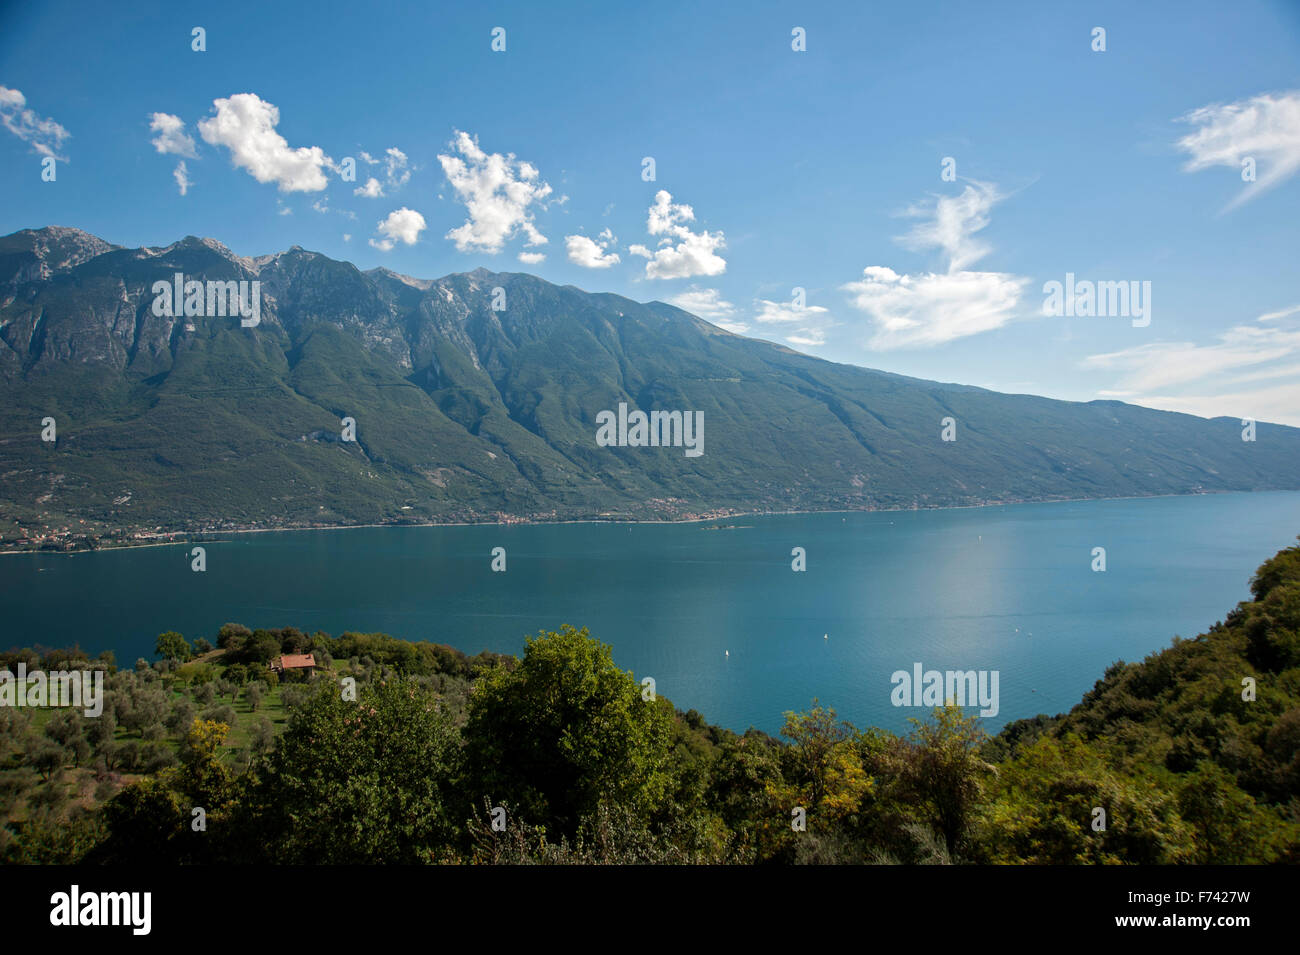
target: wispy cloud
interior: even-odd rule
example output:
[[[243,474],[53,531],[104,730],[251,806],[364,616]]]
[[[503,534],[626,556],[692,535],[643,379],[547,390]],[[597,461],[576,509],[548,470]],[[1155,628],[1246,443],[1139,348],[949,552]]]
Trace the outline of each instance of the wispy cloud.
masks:
[[[722,319],[727,319],[736,314],[736,307],[730,302],[723,299],[718,289],[700,287],[692,285],[687,290],[665,299],[668,303],[712,322]]]
[[[939,250],[947,260],[947,271],[903,275],[886,266],[867,266],[861,279],[841,287],[851,294],[850,302],[869,317],[874,328],[867,344],[874,349],[933,346],[1002,327],[1014,318],[1027,279],[1007,273],[970,271],[966,269],[989,253],[990,247],[975,236],[989,224],[989,211],[1004,197],[990,184],[971,182],[956,197],[941,197],[909,207],[905,214],[922,220],[897,242],[915,251]]]
[[[62,125],[50,118],[43,118],[28,107],[24,94],[16,89],[0,86],[0,121],[8,131],[31,146],[37,153],[67,162],[67,156],[61,152],[64,143],[71,135]]]
[[[1116,372],[1115,386],[1101,394],[1120,396],[1137,404],[1208,416],[1232,414],[1300,426],[1300,327],[1300,323],[1277,324],[1300,309],[1292,307],[1260,316],[1255,323],[1234,326],[1217,336],[1215,343],[1201,344],[1186,341],[1149,343],[1114,352],[1088,356],[1079,364],[1086,369]],[[1252,383],[1290,379],[1264,388],[1241,388]]]
[[[783,336],[786,342],[799,346],[819,346],[825,344],[826,336],[830,323],[830,314],[827,308],[814,305],[800,304],[793,299],[789,302],[778,302],[762,299],[755,302],[757,312],[753,319],[761,325],[798,326],[791,328],[785,328]]]
[[[797,306],[793,303],[758,300],[759,313],[754,317],[759,323],[772,324],[805,323],[812,317],[828,314],[828,309],[820,306]]]
[[[1243,391],[1219,391],[1209,394],[1181,395],[1152,395],[1127,398],[1128,402],[1148,407],[1208,417],[1231,416],[1300,427],[1300,383],[1293,382],[1268,388]]]
[[[1230,371],[1300,355],[1300,328],[1287,329],[1246,325],[1237,325],[1220,334],[1216,343],[1204,345],[1187,342],[1152,342],[1113,352],[1088,356],[1081,363],[1084,368],[1112,370],[1122,373],[1117,387],[1137,393],[1145,393],[1211,377],[1219,377]]]
[[[403,151],[395,147],[389,147],[383,157],[374,157],[363,150],[360,154],[362,161],[372,166],[383,164],[384,182],[374,177],[368,177],[365,183],[352,191],[354,195],[370,198],[384,197],[399,189],[409,181],[411,173],[408,157]]]
[[[947,257],[949,273],[960,271],[987,255],[992,248],[974,236],[989,225],[989,214],[994,205],[1004,198],[994,185],[971,181],[956,197],[935,197],[932,201],[911,205],[903,215],[922,219],[911,231],[897,240],[906,248],[919,251],[941,249]]]
[[[1282,309],[1264,314],[1258,317],[1257,321],[1265,322],[1278,320],[1300,312],[1300,304],[1296,304]]]
[[[1191,156],[1183,168],[1192,173],[1215,166],[1225,166],[1240,170],[1245,160],[1254,159],[1256,164],[1256,180],[1248,182],[1223,211],[1228,211],[1254,198],[1293,176],[1300,168],[1300,90],[1280,93],[1268,93],[1230,103],[1205,106],[1188,113],[1179,119],[1194,126],[1195,130],[1177,141],[1177,147]]]

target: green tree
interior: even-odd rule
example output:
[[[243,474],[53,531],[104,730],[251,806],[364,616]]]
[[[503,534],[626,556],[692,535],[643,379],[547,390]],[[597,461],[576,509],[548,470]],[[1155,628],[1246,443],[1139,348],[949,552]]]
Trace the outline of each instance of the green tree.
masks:
[[[235,623],[227,623],[219,629],[217,644],[221,649],[237,651],[241,649],[245,640],[251,636],[252,631],[242,625]]]
[[[182,845],[187,841],[187,822],[190,814],[186,799],[174,788],[172,777],[165,775],[144,779],[125,787],[105,804],[102,815],[109,834],[91,854],[87,861],[102,863],[173,864],[184,861]]]
[[[252,725],[250,729],[250,752],[255,756],[260,756],[270,752],[273,746],[275,737],[271,721],[264,716],[260,716]]]
[[[508,806],[526,820],[546,826],[553,835],[575,835],[581,816],[593,812],[604,799],[645,816],[660,806],[671,783],[668,761],[672,738],[672,707],[665,699],[646,700],[631,674],[614,665],[609,646],[590,638],[587,630],[565,626],[558,632],[545,632],[527,641],[524,657],[516,668],[497,667],[482,675],[471,697],[464,735],[468,772],[467,795],[473,800],[487,798]]]
[[[158,635],[155,650],[155,654],[169,660],[184,662],[190,660],[192,656],[192,649],[182,634],[174,631],[167,631]]]
[[[30,751],[27,758],[29,765],[39,773],[42,779],[48,782],[61,770],[64,764],[64,754],[62,748],[48,740],[41,740]]]
[[[281,655],[281,642],[279,637],[275,632],[259,629],[244,641],[243,647],[238,655],[242,662],[263,666]]]
[[[262,858],[270,862],[298,864],[425,863],[454,838],[455,828],[449,811],[455,734],[434,693],[411,683],[395,682],[363,688],[357,701],[343,700],[336,686],[324,685],[291,715],[289,725],[245,796],[238,826],[248,842],[230,849],[235,858]]]
[[[837,719],[834,709],[819,707],[814,699],[813,709],[804,713],[787,712],[781,733],[791,744],[785,752],[789,790],[781,800],[783,804],[804,806],[811,813],[824,808],[836,818],[856,812],[862,800],[871,791],[871,780],[866,774],[852,741],[855,735],[853,725]]]
[[[1211,762],[1204,761],[1184,781],[1178,795],[1178,812],[1193,828],[1194,862],[1203,865],[1218,864],[1237,865],[1275,862],[1270,835],[1280,822],[1259,809],[1251,796],[1240,789],[1231,775]]]
[[[973,811],[983,794],[983,781],[993,768],[979,755],[979,749],[987,737],[979,727],[977,716],[965,716],[960,706],[935,707],[930,720],[911,719],[914,729],[901,743],[895,768],[904,791],[921,811],[926,822],[942,836],[949,856],[953,858],[966,835]]]
[[[203,806],[210,815],[220,810],[228,798],[231,780],[229,772],[219,756],[229,732],[231,724],[222,721],[195,719],[180,748],[181,774],[177,787],[193,800],[194,805]]]

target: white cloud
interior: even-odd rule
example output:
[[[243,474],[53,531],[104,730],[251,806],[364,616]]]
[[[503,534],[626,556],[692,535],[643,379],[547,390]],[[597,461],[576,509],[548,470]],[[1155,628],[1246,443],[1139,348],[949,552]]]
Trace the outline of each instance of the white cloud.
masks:
[[[1300,170],[1300,89],[1276,94],[1268,93],[1226,104],[1213,104],[1188,112],[1181,120],[1198,128],[1177,141],[1177,147],[1191,156],[1184,166],[1185,171],[1194,172],[1214,166],[1226,166],[1240,171],[1244,159],[1255,159],[1257,181],[1247,184],[1224,209],[1229,210],[1281,183]]]
[[[797,307],[792,303],[779,303],[766,300],[759,300],[760,312],[754,317],[758,322],[770,324],[797,323],[803,323],[808,322],[810,318],[829,313],[827,308],[819,306],[809,306]]]
[[[1128,399],[1132,403],[1148,407],[1208,417],[1231,416],[1300,427],[1300,381],[1269,388],[1202,395],[1180,395],[1172,396],[1154,395]]]
[[[185,196],[193,183],[189,178],[186,164],[184,160],[180,160],[174,170],[173,175],[178,187],[181,196]]]
[[[368,240],[371,246],[386,252],[391,250],[399,241],[408,245],[413,245],[418,241],[419,235],[427,226],[422,214],[405,207],[392,212],[383,220],[378,223],[377,231],[385,237],[378,241],[374,239]]]
[[[523,263],[532,265],[539,264],[545,260],[547,256],[543,253],[531,252],[520,252],[518,255],[518,260]]]
[[[851,303],[870,317],[874,329],[867,345],[876,349],[933,346],[1002,327],[1013,319],[1027,279],[1007,273],[969,271],[965,269],[990,252],[989,246],[973,237],[988,225],[990,209],[1003,197],[991,184],[970,182],[957,197],[937,197],[930,203],[914,205],[905,214],[925,219],[897,241],[913,250],[940,249],[948,259],[947,272],[900,274],[885,266],[867,266],[861,279],[841,287],[852,294]]]
[[[712,322],[730,317],[735,314],[736,308],[732,303],[722,299],[719,290],[710,288],[702,288],[692,285],[689,289],[667,299],[668,303]]]
[[[26,106],[26,98],[19,90],[0,86],[0,123],[13,134],[30,145],[37,153],[67,162],[66,156],[61,153],[63,142],[70,137],[70,133],[53,119],[41,117]]]
[[[654,252],[640,244],[629,246],[629,253],[647,258],[645,277],[665,279],[720,275],[726,271],[726,260],[715,253],[726,246],[723,232],[693,232],[684,223],[695,221],[695,215],[691,205],[673,203],[671,194],[664,190],[656,192],[654,204],[648,210],[647,230],[653,236],[663,236]]]
[[[343,233],[342,237],[345,242],[351,242],[352,235],[348,233]]]
[[[317,146],[292,148],[275,129],[281,119],[278,108],[251,93],[242,93],[214,101],[215,115],[196,124],[202,137],[208,144],[224,146],[231,150],[233,165],[245,169],[260,183],[275,182],[281,192],[317,192],[326,188],[327,180],[323,170],[335,168],[333,161]]]
[[[984,257],[990,250],[986,243],[974,239],[974,234],[984,229],[989,223],[988,215],[992,207],[1003,198],[993,185],[971,181],[957,197],[936,197],[932,203],[914,205],[907,210],[906,215],[924,219],[907,234],[898,240],[905,247],[916,250],[940,248],[947,254],[949,273],[960,271]]]
[[[709,288],[702,288],[692,285],[689,289],[667,299],[668,303],[700,317],[725,330],[737,334],[746,334],[751,327],[747,324],[733,318],[738,310],[732,303],[721,298],[720,290]]]
[[[819,346],[825,344],[827,327],[829,323],[829,311],[826,307],[806,305],[797,306],[792,302],[775,302],[767,300],[757,300],[758,312],[754,317],[758,323],[768,325],[799,325],[800,327],[789,330],[784,339],[788,343],[801,346]]]
[[[1226,382],[1234,385],[1282,377],[1294,377],[1300,380],[1300,364],[1289,364],[1287,365],[1280,365],[1239,374],[1233,374],[1227,377]]]
[[[197,158],[196,145],[194,140],[185,130],[185,123],[179,116],[159,112],[151,113],[150,130],[158,134],[151,142],[159,154],[173,154],[188,158]]]
[[[1122,394],[1136,404],[1207,416],[1234,415],[1300,426],[1300,335],[1300,324],[1279,327],[1277,320],[1298,310],[1287,309],[1261,316],[1254,324],[1236,325],[1217,336],[1215,343],[1201,345],[1191,342],[1155,342],[1085,358],[1080,367],[1114,371],[1120,377],[1111,393]],[[1252,383],[1281,379],[1292,379],[1262,388],[1241,388]]]
[[[396,147],[389,147],[382,158],[375,158],[363,150],[360,154],[362,160],[370,165],[384,164],[384,183],[374,177],[369,177],[363,186],[358,187],[353,191],[354,195],[370,198],[379,198],[399,189],[409,181],[411,172],[407,155]]]
[[[1118,386],[1140,394],[1211,377],[1221,380],[1226,372],[1300,355],[1300,328],[1286,329],[1273,326],[1237,325],[1220,334],[1216,344],[1200,345],[1190,342],[1153,342],[1114,352],[1089,356],[1080,363],[1086,368],[1113,370],[1123,373]]]
[[[391,147],[386,150],[385,159],[385,172],[388,185],[392,188],[398,188],[406,184],[411,175],[408,158],[401,150],[395,147]]]
[[[584,268],[603,269],[618,264],[621,260],[619,254],[607,251],[616,240],[611,230],[607,228],[602,231],[595,240],[583,235],[566,235],[566,250],[569,261]]]
[[[457,130],[451,143],[452,155],[439,154],[438,159],[449,182],[468,211],[467,222],[445,234],[461,252],[482,251],[495,254],[501,251],[507,241],[522,231],[528,246],[544,245],[549,240],[536,229],[531,206],[542,205],[552,191],[551,186],[540,179],[538,170],[527,162],[517,160],[514,154],[487,153],[480,148],[475,137]]]
[[[785,340],[792,344],[804,346],[819,346],[825,344],[825,335],[823,331],[819,329],[807,329],[800,332],[787,336]]]
[[[1287,317],[1300,311],[1300,303],[1283,309],[1263,314],[1257,318],[1257,321],[1264,322],[1272,321]]]
[[[1010,321],[1022,290],[1028,280],[1001,273],[983,272],[927,273],[915,275],[901,275],[886,267],[874,266],[864,269],[863,280],[846,284],[843,289],[852,293],[851,303],[869,315],[875,327],[869,346],[878,349],[935,345],[998,328]]]

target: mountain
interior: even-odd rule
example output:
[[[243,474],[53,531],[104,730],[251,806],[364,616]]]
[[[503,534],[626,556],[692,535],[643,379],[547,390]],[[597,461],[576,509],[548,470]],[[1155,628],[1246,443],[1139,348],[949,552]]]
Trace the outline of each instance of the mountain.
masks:
[[[6,542],[68,528],[77,533],[458,520],[618,518],[667,519],[742,511],[882,508],[1300,487],[1300,429],[1261,424],[1256,442],[1244,442],[1236,419],[1209,420],[1106,401],[1075,403],[933,382],[821,360],[770,343],[734,335],[672,306],[553,285],[528,274],[475,271],[428,281],[354,265],[299,248],[256,258],[238,256],[217,241],[189,237],[164,248],[126,249],[74,229],[49,227],[0,238],[0,537]],[[703,454],[689,457],[683,447],[604,447],[595,441],[600,411],[617,412],[622,401],[631,410],[703,412]],[[154,285],[179,273],[189,280],[260,282],[260,323],[245,328],[238,317],[156,315]],[[957,441],[941,441],[942,418],[955,418]],[[355,419],[355,441],[342,440],[342,418]],[[45,418],[54,418],[56,441],[41,440]]]

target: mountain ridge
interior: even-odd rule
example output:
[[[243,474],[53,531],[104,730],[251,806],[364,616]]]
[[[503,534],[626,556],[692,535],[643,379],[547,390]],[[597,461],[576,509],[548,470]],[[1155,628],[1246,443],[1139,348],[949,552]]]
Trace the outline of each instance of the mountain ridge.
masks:
[[[88,528],[87,537],[220,528],[521,519],[679,519],[745,512],[893,508],[1300,487],[1300,429],[1260,423],[1257,443],[1242,442],[1236,418],[1205,419],[1110,401],[1070,402],[931,381],[814,358],[781,345],[731,333],[674,306],[552,284],[528,273],[479,270],[423,280],[381,267],[368,270],[298,246],[268,255],[241,257],[217,240],[188,236],[165,247],[127,249],[78,230],[53,227],[0,236],[0,528],[0,542],[29,541]],[[705,454],[693,459],[663,448],[597,446],[596,414],[628,409],[700,411],[705,422]],[[259,281],[262,321],[250,329],[231,316],[154,315],[152,285],[177,273],[198,281]],[[40,440],[45,418],[56,419],[56,441]],[[355,420],[356,441],[342,440],[344,417]],[[956,424],[956,441],[940,437],[947,418]]]

